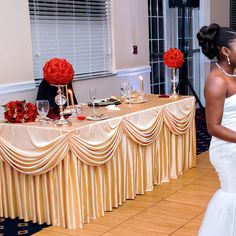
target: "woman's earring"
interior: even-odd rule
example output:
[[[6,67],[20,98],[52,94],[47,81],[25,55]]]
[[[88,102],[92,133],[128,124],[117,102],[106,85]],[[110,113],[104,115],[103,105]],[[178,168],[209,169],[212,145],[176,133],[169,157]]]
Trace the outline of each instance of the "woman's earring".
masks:
[[[231,65],[230,59],[228,55],[227,56],[227,61],[228,65]]]

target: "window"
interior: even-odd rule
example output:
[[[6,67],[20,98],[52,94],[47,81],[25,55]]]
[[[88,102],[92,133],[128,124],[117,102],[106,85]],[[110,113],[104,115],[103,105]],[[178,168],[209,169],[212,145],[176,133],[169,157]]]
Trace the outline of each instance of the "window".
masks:
[[[236,11],[236,4],[235,0],[230,0],[230,27],[234,30],[236,30],[236,13],[235,15]]]
[[[199,29],[199,8],[184,7],[186,8],[177,8],[178,27],[178,47],[185,52],[185,66],[181,67],[180,80],[180,86],[179,90],[181,94],[194,95],[198,103],[201,101],[198,101],[200,93],[200,51],[196,35]],[[198,105],[202,106],[201,104]]]
[[[149,12],[148,16],[149,20],[149,40],[150,60],[150,64],[152,68],[152,71],[150,76],[151,82],[151,92],[155,94],[165,93],[166,82],[165,77],[165,68],[163,60],[163,54],[165,50],[164,47],[164,25],[163,4],[163,0],[150,0],[148,1],[149,7]]]
[[[168,49],[172,47],[176,47],[186,52],[187,56],[185,58],[186,62],[186,76],[197,94],[200,94],[200,65],[199,63],[200,51],[198,47],[198,43],[196,38],[196,34],[199,28],[199,8],[192,8],[186,7],[184,16],[182,13],[182,8],[169,8],[169,1],[163,0],[148,0],[149,12],[149,40],[150,62],[152,69],[151,76],[151,91],[156,94],[161,93],[171,93],[171,79],[170,70],[163,64],[163,53]],[[192,92],[187,83],[183,83],[185,88],[187,85],[186,91],[187,94],[192,94]],[[184,37],[185,39],[183,44],[182,42],[182,35],[183,19],[185,24]]]
[[[40,82],[43,77],[43,66],[46,61],[54,57],[63,58],[67,60],[73,65],[76,78],[99,76],[110,73],[111,69],[111,55],[110,44],[111,40],[110,25],[110,0],[29,0],[29,4],[31,25],[32,45],[33,51],[34,75],[36,82]]]

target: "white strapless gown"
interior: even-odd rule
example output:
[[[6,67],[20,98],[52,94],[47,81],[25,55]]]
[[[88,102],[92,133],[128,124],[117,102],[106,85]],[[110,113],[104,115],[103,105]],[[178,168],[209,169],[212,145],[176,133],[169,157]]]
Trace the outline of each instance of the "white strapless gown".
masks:
[[[198,236],[236,236],[236,143],[232,143],[225,141],[219,139],[213,136],[212,138],[209,150],[210,160],[215,169],[218,174],[220,182],[221,187],[213,196],[209,204],[207,209],[201,226],[199,232]],[[232,130],[236,131],[236,93],[230,97],[225,99],[224,110],[222,121],[222,125]]]

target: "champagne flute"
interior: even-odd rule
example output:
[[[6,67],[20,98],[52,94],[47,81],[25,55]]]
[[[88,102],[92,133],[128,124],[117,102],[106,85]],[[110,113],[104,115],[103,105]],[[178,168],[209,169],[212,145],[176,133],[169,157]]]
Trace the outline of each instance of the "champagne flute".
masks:
[[[131,106],[131,102],[132,92],[132,86],[128,83],[126,87],[126,94],[127,98],[129,101],[129,106]]]
[[[46,120],[45,119],[48,114],[49,110],[49,101],[47,100],[37,100],[36,103],[37,111],[40,116],[42,120],[42,124],[41,122],[42,125],[46,124]]]
[[[94,88],[90,88],[89,91],[89,97],[91,102],[93,106],[93,113],[92,117],[95,117],[95,105],[96,93],[96,89]]]

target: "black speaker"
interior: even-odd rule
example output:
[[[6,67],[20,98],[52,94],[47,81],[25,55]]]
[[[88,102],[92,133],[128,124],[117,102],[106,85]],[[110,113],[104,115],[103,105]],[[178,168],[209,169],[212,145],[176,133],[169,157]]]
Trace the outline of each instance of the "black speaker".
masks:
[[[179,7],[186,7],[199,8],[200,5],[199,0],[169,0],[169,6],[170,8]]]

